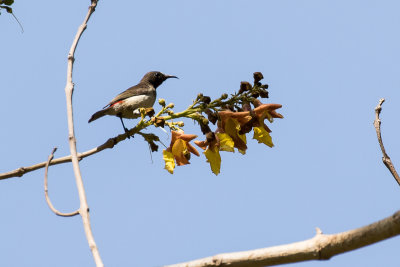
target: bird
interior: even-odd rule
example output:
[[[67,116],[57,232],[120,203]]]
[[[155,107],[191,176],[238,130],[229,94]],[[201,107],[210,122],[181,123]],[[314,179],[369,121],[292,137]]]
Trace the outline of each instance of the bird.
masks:
[[[170,78],[179,78],[172,75],[167,75],[158,71],[152,71],[145,74],[138,84],[129,88],[116,96],[101,110],[94,113],[89,120],[88,123],[98,119],[106,115],[110,115],[119,117],[126,134],[127,133],[129,139],[128,129],[124,126],[123,118],[132,119],[138,118],[140,114],[139,108],[149,108],[154,105],[156,98],[156,89],[166,80]]]

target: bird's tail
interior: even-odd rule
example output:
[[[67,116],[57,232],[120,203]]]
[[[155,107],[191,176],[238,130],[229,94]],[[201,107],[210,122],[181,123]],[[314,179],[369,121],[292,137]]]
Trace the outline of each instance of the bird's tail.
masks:
[[[106,115],[107,113],[107,109],[102,109],[104,110],[101,110],[97,112],[92,115],[88,122],[89,123],[97,119]]]

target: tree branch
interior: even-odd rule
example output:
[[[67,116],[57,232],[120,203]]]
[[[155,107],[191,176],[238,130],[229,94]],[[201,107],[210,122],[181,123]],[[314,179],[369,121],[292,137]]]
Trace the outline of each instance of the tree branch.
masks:
[[[127,138],[127,134],[124,133],[112,138],[109,138],[106,142],[101,145],[89,150],[82,153],[77,153],[78,161],[82,159],[97,153],[105,149],[112,148],[117,144]],[[0,174],[0,180],[15,177],[20,177],[29,172],[35,171],[35,170],[43,168],[46,166],[46,161],[39,163],[26,167],[21,167],[12,171]],[[50,162],[50,166],[64,163],[71,162],[71,155],[62,157],[54,159]],[[136,127],[129,131],[129,133],[136,132]]]
[[[87,201],[80,169],[76,146],[76,140],[74,132],[72,97],[74,88],[74,85],[72,81],[73,66],[74,60],[74,54],[80,38],[87,27],[87,23],[95,9],[97,5],[98,0],[91,0],[88,12],[83,22],[79,28],[71,46],[68,56],[67,81],[65,89],[67,106],[68,123],[69,143],[72,163],[76,181],[80,202],[79,214],[81,215],[86,235],[96,266],[104,266],[102,261],[96,244],[93,235],[90,224],[89,208]]]
[[[49,207],[56,215],[64,217],[71,217],[79,214],[79,210],[69,213],[63,213],[54,208],[54,207],[49,197],[48,192],[48,170],[50,161],[53,159],[55,151],[57,150],[56,146],[52,151],[50,156],[48,158],[45,168],[44,184],[45,198],[47,203]]]
[[[383,143],[381,135],[381,128],[380,130],[381,121],[379,116],[382,109],[382,105],[385,100],[386,99],[380,99],[378,104],[376,108],[375,109],[375,116],[374,125],[376,132],[379,144],[383,155],[382,160],[385,165],[389,170],[399,185],[400,185],[400,178],[390,158],[386,152]]]
[[[303,241],[290,244],[241,252],[227,253],[183,263],[169,265],[164,267],[207,267],[218,266],[241,267],[255,267],[268,266],[313,260],[326,260],[336,255],[369,245],[389,238],[400,234],[400,210],[391,216],[384,219],[363,227],[340,233],[331,235],[324,235],[318,228],[316,236],[308,240]]]

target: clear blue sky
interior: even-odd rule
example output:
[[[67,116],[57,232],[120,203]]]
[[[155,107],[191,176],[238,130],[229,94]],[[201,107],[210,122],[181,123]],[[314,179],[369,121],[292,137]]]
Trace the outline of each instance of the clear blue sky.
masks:
[[[391,215],[400,207],[400,188],[383,165],[373,126],[374,108],[382,97],[386,98],[382,113],[384,142],[393,161],[400,168],[399,114],[400,110],[400,36],[399,1],[182,1],[103,1],[99,3],[76,52],[74,107],[78,151],[86,151],[123,132],[118,118],[109,117],[87,124],[89,117],[117,94],[134,84],[148,71],[157,70],[179,76],[180,80],[169,80],[158,89],[158,96],[175,103],[176,111],[184,109],[199,92],[214,97],[237,90],[241,80],[251,80],[253,71],[261,71],[270,86],[270,102],[282,104],[283,120],[276,120],[271,126],[275,147],[271,149],[250,139],[247,155],[224,153],[220,176],[213,175],[203,157],[191,159],[192,165],[177,168],[173,176],[165,171],[161,152],[154,153],[152,164],[147,146],[139,136],[82,161],[81,166],[89,203],[94,234],[106,266],[160,266],[227,252],[246,250],[295,242],[313,237],[318,226],[326,233],[336,233],[362,226]],[[53,147],[58,146],[57,157],[69,154],[65,101],[66,58],[73,38],[87,11],[89,1],[16,1],[13,7],[26,32],[22,34],[15,20],[4,11],[0,17],[1,35],[0,173],[46,160]],[[84,234],[80,217],[60,218],[51,213],[45,202],[43,188],[43,169],[24,176],[0,181],[0,265],[9,267],[48,266],[95,266]],[[329,261],[298,263],[290,266],[397,266],[400,238],[396,237],[360,250],[335,257]],[[71,164],[64,164],[50,168],[50,194],[56,207],[63,211],[71,211],[79,206]],[[187,120],[187,133],[202,133]],[[168,136],[158,129],[154,129],[167,144]],[[135,121],[126,121],[131,128]]]

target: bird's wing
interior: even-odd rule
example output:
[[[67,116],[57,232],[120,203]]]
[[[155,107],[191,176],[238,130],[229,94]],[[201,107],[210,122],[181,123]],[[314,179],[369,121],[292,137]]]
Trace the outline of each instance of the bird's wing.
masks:
[[[149,92],[149,87],[142,84],[138,84],[129,88],[123,92],[118,95],[109,102],[104,108],[111,106],[116,103],[123,100],[133,96],[148,94]]]

